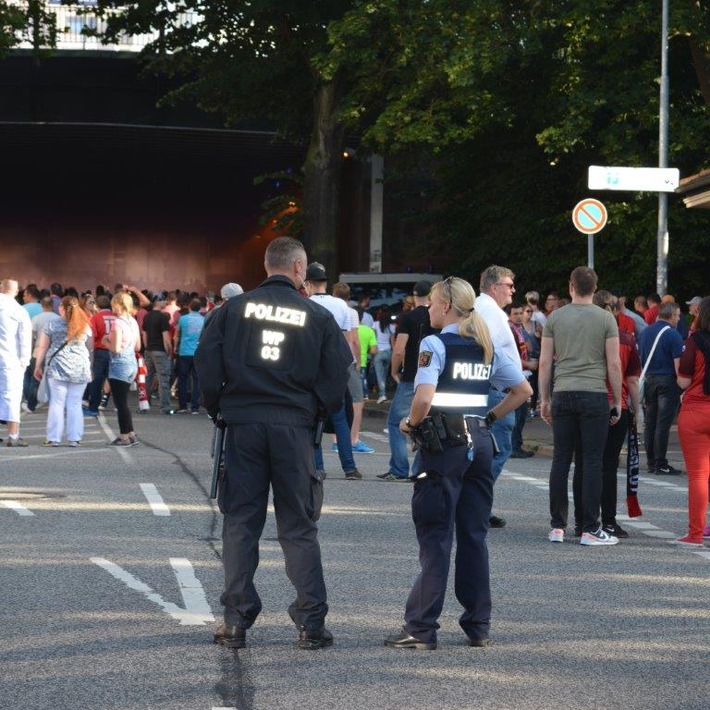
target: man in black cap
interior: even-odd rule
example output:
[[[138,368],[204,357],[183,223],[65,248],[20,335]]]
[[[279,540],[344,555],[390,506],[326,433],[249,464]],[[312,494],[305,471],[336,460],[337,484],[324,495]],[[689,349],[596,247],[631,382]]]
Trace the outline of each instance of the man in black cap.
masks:
[[[414,393],[414,379],[417,371],[420,340],[435,331],[430,326],[428,307],[428,297],[433,285],[428,281],[421,280],[414,285],[413,292],[415,307],[402,315],[397,328],[391,363],[391,374],[397,385],[388,416],[388,432],[391,456],[388,471],[378,476],[381,480],[392,481],[406,481],[409,476],[409,465],[406,436],[400,431],[400,423],[409,413]]]

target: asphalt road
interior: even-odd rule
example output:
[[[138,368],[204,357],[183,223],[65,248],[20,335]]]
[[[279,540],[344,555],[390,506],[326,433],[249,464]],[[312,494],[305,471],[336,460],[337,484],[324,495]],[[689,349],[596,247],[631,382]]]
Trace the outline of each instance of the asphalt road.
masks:
[[[710,626],[710,551],[679,550],[666,542],[685,532],[687,480],[642,476],[639,495],[644,517],[623,523],[632,536],[614,548],[586,548],[572,542],[549,544],[547,477],[550,461],[543,446],[536,458],[510,461],[496,487],[496,513],[508,519],[508,526],[489,535],[494,606],[491,648],[467,648],[457,622],[459,610],[451,588],[441,621],[437,652],[395,651],[382,646],[383,637],[401,626],[404,601],[417,570],[417,549],[409,510],[410,484],[380,482],[375,475],[387,469],[388,451],[383,418],[366,416],[363,438],[376,447],[376,454],[355,456],[364,481],[345,481],[334,453],[326,452],[328,476],[320,536],[331,610],[327,622],[336,639],[334,648],[315,652],[299,651],[286,608],[293,597],[270,514],[261,544],[261,562],[256,578],[265,609],[248,636],[248,649],[236,653],[211,644],[211,634],[221,614],[220,516],[208,498],[210,422],[203,416],[136,415],[136,424],[144,445],[126,450],[105,446],[117,428],[114,413],[88,420],[83,448],[43,449],[45,414],[26,415],[21,431],[32,446],[23,450],[0,447],[0,525],[2,605],[0,615],[0,707],[15,710],[183,710],[300,708],[515,709],[707,709],[710,705],[708,674]]]

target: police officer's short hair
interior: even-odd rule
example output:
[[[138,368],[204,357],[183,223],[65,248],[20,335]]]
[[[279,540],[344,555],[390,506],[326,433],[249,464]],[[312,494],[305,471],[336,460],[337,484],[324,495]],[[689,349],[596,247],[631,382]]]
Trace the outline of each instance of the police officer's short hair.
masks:
[[[265,253],[265,266],[270,269],[281,270],[286,270],[290,268],[295,260],[305,256],[305,248],[301,242],[290,237],[278,237],[271,242],[268,246]]]

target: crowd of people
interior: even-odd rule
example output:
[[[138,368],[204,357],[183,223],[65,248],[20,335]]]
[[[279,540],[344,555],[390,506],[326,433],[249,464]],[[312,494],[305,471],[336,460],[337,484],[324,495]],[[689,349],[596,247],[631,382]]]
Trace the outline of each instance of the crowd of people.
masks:
[[[513,270],[493,264],[481,272],[478,297],[466,280],[417,281],[398,314],[385,305],[370,309],[367,297],[352,302],[349,285],[336,282],[328,293],[328,276],[322,263],[307,263],[302,244],[284,237],[268,248],[265,263],[268,279],[256,290],[242,296],[241,286],[225,283],[217,300],[195,293],[155,293],[118,283],[112,293],[102,287],[81,293],[56,283],[45,290],[10,279],[0,282],[0,419],[7,425],[7,447],[28,445],[20,435],[21,409],[31,411],[48,402],[46,446],[81,446],[85,416],[96,416],[112,396],[118,418],[119,436],[110,443],[127,447],[139,444],[127,395],[136,381],[140,362],[147,362],[145,401],[154,400],[163,415],[200,412],[225,420],[227,435],[227,479],[219,501],[225,515],[225,624],[218,630],[215,641],[240,649],[245,643],[245,632],[261,610],[251,577],[253,544],[260,536],[267,490],[274,485],[274,499],[291,500],[276,520],[291,531],[282,539],[287,556],[298,553],[300,564],[287,566],[294,586],[313,601],[303,606],[298,599],[291,608],[302,648],[321,648],[333,642],[323,623],[327,611],[315,526],[325,477],[321,438],[311,442],[302,429],[323,421],[347,480],[362,480],[354,454],[368,454],[375,450],[360,438],[364,401],[372,396],[377,407],[389,406],[387,428],[391,453],[387,470],[377,476],[384,481],[414,481],[413,509],[422,570],[408,599],[403,631],[389,636],[384,643],[397,648],[435,649],[454,529],[458,537],[457,595],[465,610],[460,622],[472,646],[487,645],[491,595],[487,579],[486,532],[507,522],[493,513],[493,487],[508,458],[527,458],[535,453],[523,446],[525,422],[538,415],[552,427],[555,442],[550,472],[550,543],[564,543],[568,525],[568,478],[573,460],[574,534],[583,546],[613,546],[629,534],[617,522],[617,470],[623,445],[642,433],[648,474],[679,476],[667,457],[669,430],[676,419],[688,476],[688,533],[675,541],[679,546],[702,547],[710,532],[707,519],[710,481],[710,296],[687,301],[688,313],[669,295],[637,296],[629,310],[623,291],[598,289],[597,273],[579,266],[569,274],[568,297],[550,291],[543,300],[536,290],[517,297]],[[290,535],[311,541],[307,550],[288,552]],[[246,476],[238,490],[228,485],[237,467]],[[298,467],[298,478],[281,475],[284,467]],[[300,358],[304,353],[319,354],[310,364]],[[409,461],[410,439],[416,444],[414,461]],[[171,405],[176,387],[177,411]]]
[[[47,406],[46,447],[81,446],[85,416],[98,416],[100,409],[106,409],[112,397],[120,432],[111,445],[127,447],[140,444],[129,404],[129,390],[136,388],[141,360],[145,359],[145,404],[155,401],[164,415],[200,412],[200,389],[194,365],[194,355],[201,332],[210,315],[228,299],[243,292],[237,283],[226,283],[217,298],[179,291],[155,293],[124,284],[116,284],[112,292],[103,286],[83,292],[54,283],[46,289],[32,283],[22,287],[14,279],[4,279],[0,284],[0,380],[1,393],[0,419],[8,425],[6,446],[27,447],[19,432],[22,411],[33,412],[38,407]],[[174,397],[179,402],[176,410],[171,403]]]

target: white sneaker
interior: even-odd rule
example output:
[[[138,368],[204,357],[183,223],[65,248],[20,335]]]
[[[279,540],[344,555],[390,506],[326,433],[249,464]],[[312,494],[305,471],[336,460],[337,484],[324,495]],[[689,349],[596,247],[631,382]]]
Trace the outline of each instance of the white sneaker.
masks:
[[[559,528],[553,528],[550,532],[547,539],[551,542],[560,543],[564,543],[564,533],[565,533],[564,529]]]
[[[378,397],[377,404],[381,404],[388,400],[387,399],[385,396]]]
[[[581,537],[580,544],[590,546],[609,546],[618,544],[619,540],[617,537],[607,534],[601,527],[592,533],[584,532]]]

